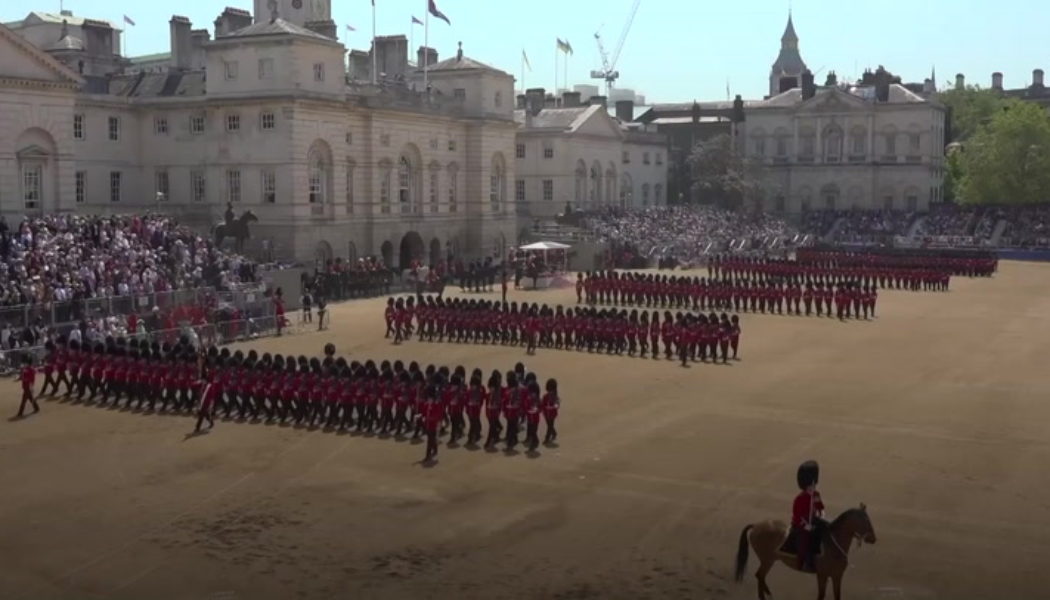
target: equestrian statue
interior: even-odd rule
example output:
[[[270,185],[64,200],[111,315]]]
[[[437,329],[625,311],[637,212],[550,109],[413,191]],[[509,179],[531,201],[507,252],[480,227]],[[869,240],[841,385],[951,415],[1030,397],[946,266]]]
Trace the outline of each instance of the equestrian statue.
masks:
[[[226,238],[232,238],[234,241],[234,250],[239,253],[243,251],[244,243],[250,236],[249,224],[258,220],[251,210],[245,211],[239,218],[235,218],[231,203],[228,203],[224,216],[224,221],[216,224],[213,228],[213,233],[216,247],[220,247]]]

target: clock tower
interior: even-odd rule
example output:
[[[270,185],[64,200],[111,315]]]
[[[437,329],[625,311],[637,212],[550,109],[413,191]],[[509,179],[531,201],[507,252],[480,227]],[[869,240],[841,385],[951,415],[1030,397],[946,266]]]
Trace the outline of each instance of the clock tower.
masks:
[[[254,18],[256,23],[271,21],[275,10],[278,17],[284,20],[333,38],[337,37],[335,25],[331,18],[331,0],[254,0]]]

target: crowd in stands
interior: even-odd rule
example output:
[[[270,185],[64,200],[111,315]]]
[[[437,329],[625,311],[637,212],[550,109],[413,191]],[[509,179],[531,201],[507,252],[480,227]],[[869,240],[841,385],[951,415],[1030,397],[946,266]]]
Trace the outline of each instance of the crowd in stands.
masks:
[[[255,265],[241,256],[225,252],[203,237],[180,225],[175,218],[159,215],[131,216],[97,216],[58,214],[29,218],[12,227],[0,216],[0,306],[65,302],[93,298],[133,295],[209,286],[223,291],[242,282],[255,280]]]
[[[584,224],[600,241],[610,243],[614,248],[618,266],[631,266],[634,258],[670,258],[683,265],[699,265],[705,252],[719,252],[730,248],[750,250],[768,246],[776,239],[792,239],[796,233],[787,223],[768,214],[740,211],[732,211],[709,206],[669,206],[650,208],[637,212],[608,211],[595,214],[584,220]]]
[[[1008,211],[1009,217],[999,245],[1021,248],[1050,248],[1050,204],[1018,207]]]
[[[868,211],[852,210],[839,213],[843,220],[835,234],[833,241],[837,243],[859,245],[873,245],[887,243],[891,243],[893,236],[906,235],[910,225],[918,215],[914,211],[884,210]]]
[[[943,203],[930,205],[930,210],[917,232],[919,236],[969,236],[973,234],[973,229],[976,213],[976,208],[969,206],[961,206],[953,204]]]

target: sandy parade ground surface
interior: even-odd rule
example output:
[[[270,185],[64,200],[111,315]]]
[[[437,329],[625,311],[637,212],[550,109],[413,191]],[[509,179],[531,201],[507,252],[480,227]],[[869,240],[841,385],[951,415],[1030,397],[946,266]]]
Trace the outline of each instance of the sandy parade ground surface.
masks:
[[[332,306],[332,329],[242,344],[261,351],[318,355],[329,340],[352,359],[398,359],[505,370],[521,359],[542,379],[558,377],[563,400],[558,448],[541,448],[538,456],[442,447],[437,465],[422,467],[423,444],[298,427],[219,421],[209,434],[190,438],[192,418],[46,400],[37,416],[12,421],[19,394],[14,380],[3,383],[0,428],[0,599],[69,598],[188,599],[323,598],[555,598],[755,598],[754,556],[743,585],[732,582],[732,561],[742,527],[753,520],[790,517],[796,465],[810,457],[821,461],[821,488],[831,516],[865,502],[878,536],[877,544],[854,550],[845,580],[844,598],[889,599],[1050,598],[1050,592],[1050,326],[1050,265],[1004,263],[994,279],[954,278],[950,293],[881,291],[877,320],[841,323],[829,318],[742,315],[741,362],[717,366],[542,349],[528,358],[522,348],[410,341],[398,347],[383,339],[383,298]],[[815,580],[777,565],[768,581],[777,599],[815,598]],[[511,293],[514,300],[575,304],[572,289]]]

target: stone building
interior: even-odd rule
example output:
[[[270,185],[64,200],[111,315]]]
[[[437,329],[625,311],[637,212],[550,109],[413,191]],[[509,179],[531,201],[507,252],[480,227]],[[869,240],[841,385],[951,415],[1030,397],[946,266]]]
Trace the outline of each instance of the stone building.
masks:
[[[429,93],[423,93],[423,73],[408,64],[407,45],[387,37],[375,46],[391,76],[351,78],[344,67],[345,48],[336,40],[330,0],[255,0],[256,14],[227,8],[215,22],[214,36],[177,15],[170,20],[171,52],[136,62],[119,57],[119,31],[65,13],[49,20],[31,16],[12,27],[0,27],[0,212],[19,214],[79,210],[92,213],[163,210],[205,228],[216,222],[229,202],[238,215],[249,210],[256,216],[251,247],[271,246],[278,256],[306,259],[382,255],[391,266],[404,265],[412,258],[441,258],[450,253],[471,257],[501,253],[516,240],[517,216],[510,187],[515,178],[513,76],[466,57],[461,50],[442,62],[431,48],[420,53],[427,55]]]
[[[575,209],[590,210],[604,206],[636,209],[666,203],[667,168],[665,162],[668,138],[654,127],[632,121],[633,101],[625,100],[616,104],[617,117],[609,114],[604,96],[596,96],[583,103],[579,92],[564,92],[560,99],[546,93],[544,89],[537,87],[518,97],[519,108],[514,113],[519,126],[516,146],[517,178],[515,184],[515,199],[524,216],[531,218],[551,217],[562,212],[569,206]]]
[[[779,55],[771,70],[770,98],[745,103],[745,117],[736,130],[737,146],[762,167],[763,206],[766,210],[797,212],[812,209],[890,209],[923,210],[942,199],[946,116],[945,108],[936,100],[932,79],[919,86],[905,84],[883,68],[867,72],[859,82],[840,84],[832,71],[822,86],[817,85],[798,51],[798,38],[790,16]]]

